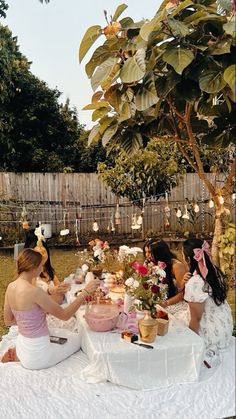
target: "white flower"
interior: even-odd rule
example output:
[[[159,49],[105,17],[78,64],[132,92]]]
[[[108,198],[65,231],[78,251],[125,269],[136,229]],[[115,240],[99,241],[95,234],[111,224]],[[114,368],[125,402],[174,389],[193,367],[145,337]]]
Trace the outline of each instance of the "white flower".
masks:
[[[135,289],[137,289],[139,286],[140,285],[138,281],[136,280],[134,280],[133,287]]]
[[[135,281],[131,276],[130,278],[129,278],[125,281],[125,285],[127,285],[129,287],[133,286],[133,285]]]
[[[83,264],[81,268],[83,272],[85,272],[86,273],[89,269],[88,265],[84,264]]]

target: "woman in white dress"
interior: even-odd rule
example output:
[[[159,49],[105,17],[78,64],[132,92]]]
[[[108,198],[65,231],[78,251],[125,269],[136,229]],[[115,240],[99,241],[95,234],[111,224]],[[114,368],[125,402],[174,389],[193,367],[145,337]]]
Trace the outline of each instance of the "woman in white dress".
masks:
[[[224,349],[231,343],[233,326],[231,311],[230,307],[226,300],[226,293],[227,289],[224,274],[212,262],[209,245],[206,241],[194,238],[185,241],[183,245],[183,254],[192,275],[185,285],[185,290],[184,299],[188,302],[190,311],[190,318],[189,327],[203,338],[208,352],[212,350],[212,354],[217,354],[219,349]]]

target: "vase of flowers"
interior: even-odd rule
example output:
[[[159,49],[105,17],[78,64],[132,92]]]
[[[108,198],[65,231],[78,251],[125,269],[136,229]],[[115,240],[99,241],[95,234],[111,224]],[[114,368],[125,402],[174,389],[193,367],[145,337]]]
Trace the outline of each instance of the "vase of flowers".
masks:
[[[161,262],[159,265],[147,267],[146,265],[141,265],[136,261],[131,264],[133,271],[133,275],[126,280],[125,283],[126,293],[133,297],[135,300],[135,306],[140,310],[145,311],[144,318],[140,320],[140,338],[146,342],[150,342],[154,340],[153,336],[157,334],[156,306],[159,302],[167,299],[167,295],[168,287],[166,283],[166,279],[165,264]]]
[[[155,341],[157,335],[158,327],[157,319],[154,319],[151,314],[151,310],[145,310],[144,313],[144,317],[138,321],[138,325],[140,337],[140,339],[144,342],[150,343]]]

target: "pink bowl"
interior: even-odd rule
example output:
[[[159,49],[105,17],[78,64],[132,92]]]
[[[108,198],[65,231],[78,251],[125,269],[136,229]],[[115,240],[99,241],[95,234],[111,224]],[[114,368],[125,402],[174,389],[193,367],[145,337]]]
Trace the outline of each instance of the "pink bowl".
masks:
[[[97,304],[89,306],[88,307],[84,316],[87,323],[91,330],[98,332],[103,332],[111,330],[116,326],[118,320],[119,314],[119,310],[117,306],[115,305],[110,305]]]

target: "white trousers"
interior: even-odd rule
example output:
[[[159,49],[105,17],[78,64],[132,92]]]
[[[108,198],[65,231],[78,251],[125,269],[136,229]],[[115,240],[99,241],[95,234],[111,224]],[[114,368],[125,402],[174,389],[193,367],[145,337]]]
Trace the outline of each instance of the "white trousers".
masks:
[[[62,329],[50,329],[50,335],[64,337],[68,339],[66,343],[62,344],[50,343],[50,336],[44,336],[36,338],[29,338],[25,337],[20,334],[18,335],[16,343],[16,351],[17,355],[21,362],[22,366],[28,369],[36,370],[48,368],[53,366],[64,360],[74,353],[78,351],[80,347],[81,340],[79,335],[68,330]]]

